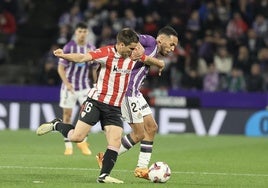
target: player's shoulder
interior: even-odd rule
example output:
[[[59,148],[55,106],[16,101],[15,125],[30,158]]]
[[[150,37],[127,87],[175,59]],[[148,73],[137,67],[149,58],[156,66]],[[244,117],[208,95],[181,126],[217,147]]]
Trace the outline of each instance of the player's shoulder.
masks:
[[[87,48],[93,50],[97,49],[95,48],[97,47],[93,44],[89,42],[87,44]]]
[[[114,46],[110,45],[106,46],[103,46],[95,50],[98,51],[105,53],[106,52],[107,53],[113,51]]]
[[[150,35],[144,34],[140,34],[139,37],[141,40],[150,40],[155,41],[156,40],[155,37],[154,37]]]
[[[76,46],[77,45],[75,41],[73,40],[71,40],[65,44],[63,48],[66,50],[71,48],[72,47]]]
[[[143,35],[139,35],[139,41],[141,44],[142,45],[145,47],[147,47],[154,48],[152,47],[156,46],[157,43],[155,38],[154,37],[150,35],[142,34]]]
[[[73,46],[78,44],[74,41],[76,40],[70,40],[69,42],[64,45],[67,46]]]

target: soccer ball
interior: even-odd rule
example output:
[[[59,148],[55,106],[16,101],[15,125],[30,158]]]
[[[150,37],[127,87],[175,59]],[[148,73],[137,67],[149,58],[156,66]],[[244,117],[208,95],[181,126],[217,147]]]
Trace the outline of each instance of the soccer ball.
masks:
[[[150,165],[148,176],[150,181],[156,183],[163,183],[167,182],[170,178],[171,174],[171,170],[169,166],[164,162],[159,162],[161,161],[153,163],[151,166]]]

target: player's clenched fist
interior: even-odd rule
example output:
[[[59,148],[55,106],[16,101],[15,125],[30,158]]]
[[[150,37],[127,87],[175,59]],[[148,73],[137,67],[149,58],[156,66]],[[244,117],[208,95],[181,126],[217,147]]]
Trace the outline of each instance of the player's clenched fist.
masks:
[[[60,57],[64,54],[62,49],[56,49],[58,50],[54,50],[54,52],[53,52],[55,56]]]

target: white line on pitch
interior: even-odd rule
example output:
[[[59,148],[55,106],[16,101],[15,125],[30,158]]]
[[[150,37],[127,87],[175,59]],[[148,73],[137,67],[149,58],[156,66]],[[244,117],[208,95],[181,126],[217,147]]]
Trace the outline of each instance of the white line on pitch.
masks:
[[[263,174],[245,173],[233,173],[215,172],[190,172],[184,171],[186,172],[180,171],[172,171],[173,174],[184,174],[203,175],[212,175],[231,176],[242,176],[261,177],[268,177],[268,174]],[[50,167],[36,167],[14,166],[0,166],[0,169],[35,169],[54,170],[64,170],[83,171],[99,171],[99,169],[95,168],[68,168]],[[127,170],[119,170],[115,169],[112,171],[125,172],[131,172],[133,171]]]

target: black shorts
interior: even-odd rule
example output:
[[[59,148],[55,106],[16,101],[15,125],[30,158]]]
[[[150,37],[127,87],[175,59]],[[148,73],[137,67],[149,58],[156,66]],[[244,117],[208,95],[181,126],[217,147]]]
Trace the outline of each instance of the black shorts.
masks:
[[[113,125],[118,126],[123,128],[123,123],[122,119],[121,108],[119,107],[109,105],[95,100],[88,97],[86,101],[83,104],[81,108],[79,116],[79,120],[80,120],[88,124],[93,126],[99,121],[100,121],[102,128],[103,130],[105,125]]]

